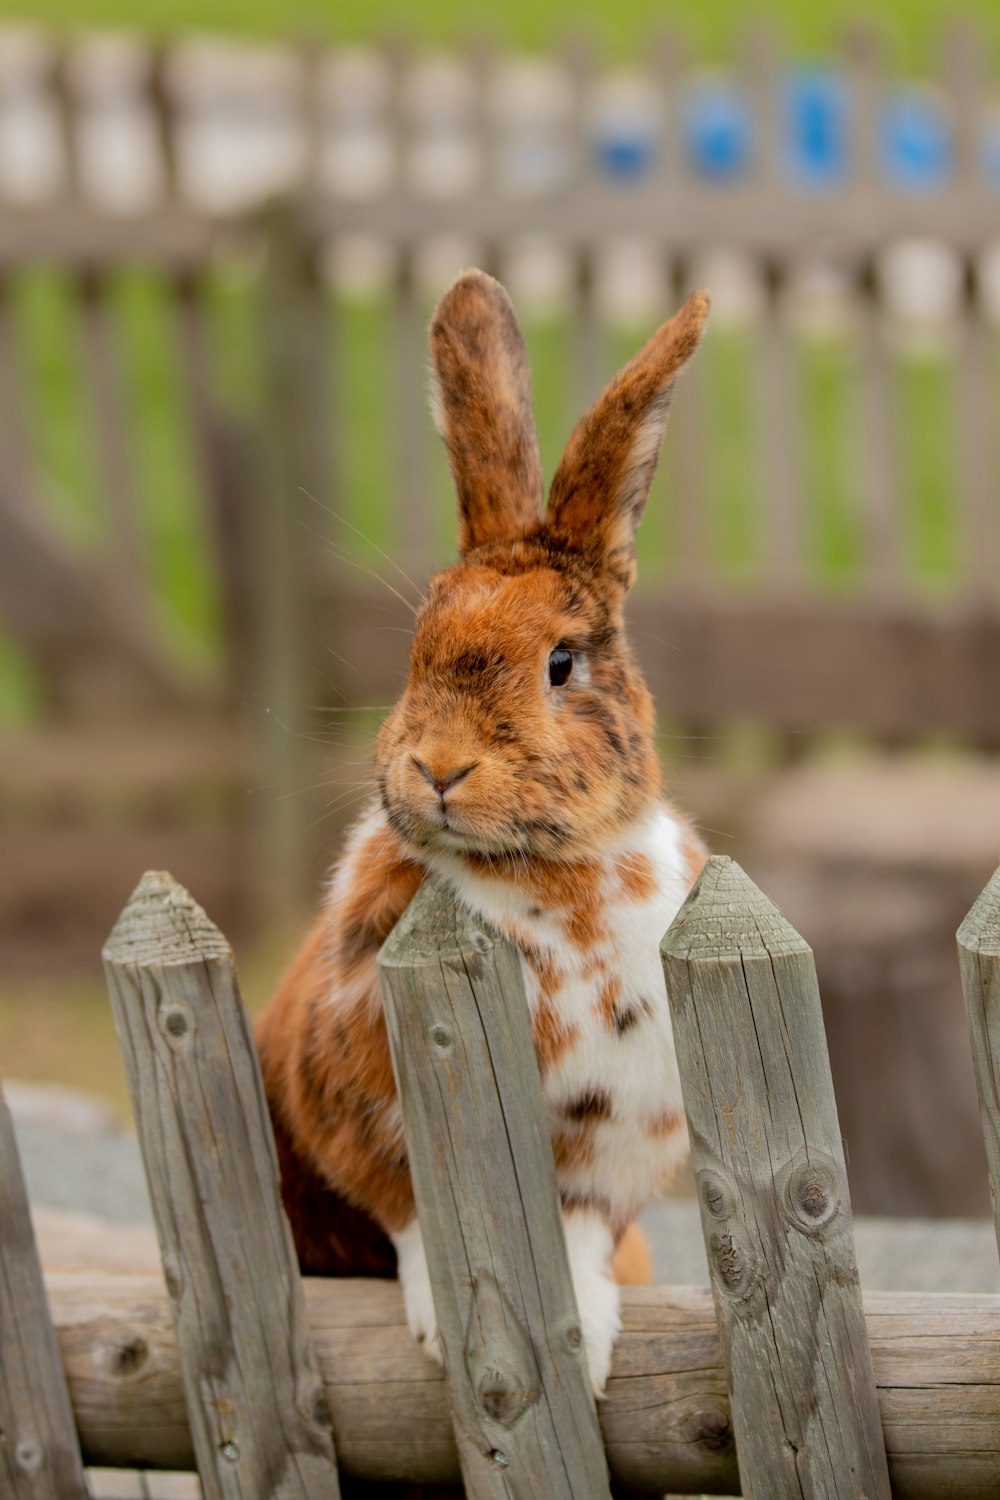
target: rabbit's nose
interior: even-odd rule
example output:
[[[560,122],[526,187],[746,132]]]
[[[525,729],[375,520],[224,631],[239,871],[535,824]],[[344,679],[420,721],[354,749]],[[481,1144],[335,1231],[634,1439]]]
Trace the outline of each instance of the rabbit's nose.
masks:
[[[461,781],[475,768],[476,762],[470,763],[445,772],[439,772],[431,768],[417,757],[413,755],[412,760],[421,774],[443,799],[446,793]]]

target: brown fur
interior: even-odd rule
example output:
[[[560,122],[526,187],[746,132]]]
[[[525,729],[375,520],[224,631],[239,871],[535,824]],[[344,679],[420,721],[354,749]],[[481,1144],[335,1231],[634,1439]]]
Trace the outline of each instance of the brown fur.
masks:
[[[696,833],[689,827],[685,827],[682,840],[682,849],[690,881],[692,886],[700,875],[708,859],[708,851]]]
[[[653,1269],[651,1251],[647,1240],[636,1223],[627,1227],[622,1235],[612,1258],[612,1268],[616,1281],[621,1285],[651,1285],[653,1281]]]
[[[554,534],[590,552],[599,551],[607,565],[626,583],[631,583],[634,571],[633,537],[643,511],[654,473],[674,381],[697,347],[709,311],[709,297],[702,290],[691,295],[675,316],[661,327],[609,385],[574,430],[552,482],[548,505]]]
[[[314,1270],[348,1268],[346,1235],[337,1232],[337,1201],[376,1219],[384,1231],[404,1227],[414,1210],[405,1152],[386,1119],[396,1096],[384,1019],[379,1003],[376,952],[415,892],[424,874],[391,836],[380,832],[370,839],[359,884],[323,913],[257,1027],[257,1041],[267,1095],[278,1130],[285,1203],[303,1262]],[[394,1265],[392,1248],[364,1230],[361,1259]],[[326,999],[340,985],[357,995],[352,1004],[331,1009]],[[384,1243],[379,1253],[369,1247],[367,1239]]]
[[[655,877],[652,863],[646,855],[632,854],[618,860],[616,868],[624,892],[630,899],[640,902],[649,899],[655,889]]]
[[[433,402],[438,428],[445,443],[456,485],[460,523],[459,547],[463,553],[489,542],[514,538],[538,518],[543,498],[543,477],[532,411],[530,372],[525,346],[507,295],[501,285],[480,271],[471,271],[460,277],[443,297],[432,318],[429,334],[435,382]]]
[[[632,536],[648,492],[673,380],[697,343],[708,302],[698,293],[650,340],[576,427],[557,471],[545,517],[525,347],[504,290],[483,273],[469,272],[441,299],[430,328],[436,408],[457,491],[461,560],[434,578],[417,622],[406,689],[380,732],[375,768],[387,826],[370,829],[350,851],[350,883],[337,882],[309,939],[257,1029],[262,1068],[275,1124],[284,1195],[303,1266],[314,1271],[391,1271],[394,1253],[384,1237],[411,1222],[414,1205],[375,970],[377,951],[423,879],[422,855],[454,828],[467,869],[518,884],[540,912],[558,918],[568,939],[585,953],[608,936],[602,912],[601,861],[611,842],[661,796],[652,703],[623,634],[624,599],[634,571]],[[578,1030],[561,1021],[554,1004],[564,977],[552,961],[525,942],[523,956],[538,977],[541,994],[533,1019],[535,1047],[543,1073],[578,1042]],[[612,1099],[597,1087],[569,1102],[554,1146],[559,1157],[585,1165],[595,1126],[612,1113]],[[566,692],[554,699],[546,677],[548,652],[568,648],[581,666]],[[641,1020],[642,1002],[623,1007],[609,977],[604,1000],[609,1028],[622,1035]],[[626,893],[637,902],[650,894],[652,872],[637,859],[620,861],[618,876]],[[607,1202],[576,1188],[565,1200],[612,1214]],[[685,856],[692,871],[702,851],[693,835]],[[435,785],[457,775],[446,802]]]

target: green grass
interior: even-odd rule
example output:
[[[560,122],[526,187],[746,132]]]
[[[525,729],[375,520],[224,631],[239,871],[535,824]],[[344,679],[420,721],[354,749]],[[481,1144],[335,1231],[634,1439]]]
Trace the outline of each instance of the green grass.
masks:
[[[169,35],[188,29],[270,37],[319,37],[340,41],[367,41],[393,31],[427,44],[447,45],[484,32],[519,48],[545,48],[573,29],[586,29],[601,48],[618,58],[639,58],[651,33],[668,25],[681,29],[698,55],[711,59],[730,57],[739,45],[751,17],[765,17],[798,53],[825,52],[836,42],[851,19],[861,16],[883,24],[902,63],[920,68],[935,64],[945,18],[952,12],[938,0],[852,0],[812,0],[807,6],[792,0],[764,0],[749,7],[740,0],[706,0],[694,7],[676,0],[599,0],[546,0],[507,0],[503,6],[458,4],[453,0],[424,0],[418,9],[408,0],[372,0],[334,5],[325,0],[233,0],[90,0],[85,11],[86,26],[117,26]],[[2,0],[0,16],[78,30],[84,17],[77,0]],[[996,14],[990,0],[966,0],[960,11],[985,23],[996,46]]]
[[[163,291],[150,277],[135,272],[116,284],[112,306],[121,370],[130,461],[142,502],[142,532],[154,617],[179,664],[201,669],[219,660],[221,642],[210,538],[183,385],[177,331]],[[399,453],[394,362],[398,337],[387,298],[332,301],[329,325],[333,383],[341,411],[334,427],[339,505],[350,527],[352,557],[383,572],[383,553],[401,553],[393,502],[406,465],[422,469],[432,502],[428,551],[443,560],[454,553],[455,522],[447,467],[426,415],[413,455]],[[23,278],[15,306],[26,354],[26,402],[37,461],[48,478],[53,518],[75,546],[90,553],[106,545],[109,525],[83,370],[79,312],[64,283],[38,271]],[[767,508],[756,413],[760,340],[753,333],[716,324],[699,358],[701,441],[696,441],[702,523],[714,572],[734,587],[754,578],[766,563],[761,524]],[[817,587],[843,593],[859,582],[864,566],[861,519],[856,510],[856,351],[847,335],[798,341],[795,368],[808,568]],[[953,589],[961,556],[954,488],[953,377],[949,356],[899,353],[894,364],[905,564],[910,574],[932,595]],[[219,400],[231,416],[253,429],[260,419],[257,289],[251,269],[236,262],[216,271],[207,302]],[[525,320],[544,466],[550,478],[579,406],[573,322],[556,318]],[[672,460],[669,456],[657,478],[640,535],[641,577],[648,587],[676,577],[678,566]],[[0,723],[20,723],[33,712],[39,688],[9,640],[0,642]],[[603,329],[602,374],[608,377],[633,351],[647,330]],[[667,438],[689,419],[682,385]],[[423,381],[423,349],[419,349],[408,378]],[[328,530],[327,518],[317,511],[317,533]]]

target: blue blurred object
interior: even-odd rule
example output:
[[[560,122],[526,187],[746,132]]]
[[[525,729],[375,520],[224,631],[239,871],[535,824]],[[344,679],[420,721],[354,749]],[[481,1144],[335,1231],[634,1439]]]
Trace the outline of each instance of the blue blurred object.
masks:
[[[931,192],[943,187],[953,170],[953,145],[943,110],[933,98],[914,90],[897,94],[883,109],[879,123],[879,159],[883,173],[893,187],[907,192]]]
[[[653,166],[657,152],[657,143],[654,135],[635,125],[623,121],[619,123],[611,122],[601,129],[594,143],[594,153],[599,168],[606,176],[623,183],[630,183],[644,176]]]
[[[849,169],[848,90],[842,77],[830,71],[817,68],[805,68],[789,74],[782,86],[780,122],[782,161],[789,178],[798,186],[819,191],[837,187],[845,180]]]
[[[747,99],[739,89],[724,81],[697,84],[687,96],[682,109],[681,120],[685,153],[691,165],[699,175],[718,182],[730,182],[749,172],[754,152],[754,123]]]

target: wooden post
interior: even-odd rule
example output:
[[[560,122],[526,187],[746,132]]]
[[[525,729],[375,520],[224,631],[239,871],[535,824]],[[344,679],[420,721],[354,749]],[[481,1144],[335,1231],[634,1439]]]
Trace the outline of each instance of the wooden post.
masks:
[[[664,939],[662,948],[711,1277],[731,1392],[733,1421],[745,1500],[805,1500],[809,1497],[890,1497],[889,1482],[855,1257],[847,1181],[812,956],[809,947],[733,861],[712,857]]]
[[[997,1195],[1000,1182],[1000,871],[999,867],[960,927],[957,936],[962,985],[971,1036],[974,1066],[988,1162],[990,1189],[999,1249],[1000,1245],[1000,1200]]]
[[[304,709],[315,697],[324,672],[323,632],[316,611],[317,584],[328,548],[321,467],[317,459],[319,366],[313,364],[326,324],[316,276],[315,251],[300,204],[278,202],[260,220],[266,239],[267,261],[260,299],[264,458],[254,518],[252,570],[256,595],[254,655],[258,677],[264,790],[261,814],[261,868],[267,872],[266,903],[272,921],[298,913],[312,861],[308,833],[315,823],[315,808],[306,795]]]
[[[421,889],[383,948],[379,960],[388,1031],[401,1102],[409,1157],[445,1359],[463,1477],[470,1500],[515,1496],[517,1500],[608,1500],[607,1468],[588,1380],[580,1326],[569,1274],[555,1175],[518,955],[430,880]]]
[[[133,893],[103,953],[174,1314],[192,1440],[206,1500],[337,1500],[339,1493],[332,1438],[318,1370],[309,1344],[305,1308],[291,1234],[280,1203],[275,1149],[256,1054],[228,943],[184,889],[165,873],[147,873]]]
[[[12,1121],[0,1089],[0,1495],[5,1500],[88,1500],[76,1428],[39,1262]]]

